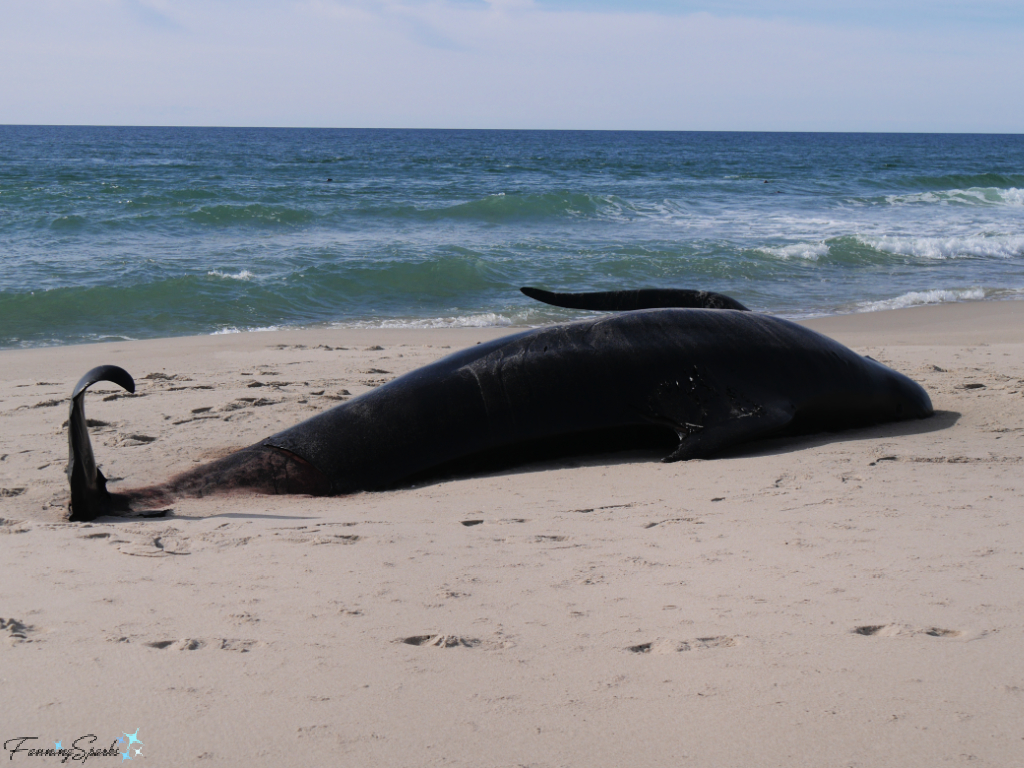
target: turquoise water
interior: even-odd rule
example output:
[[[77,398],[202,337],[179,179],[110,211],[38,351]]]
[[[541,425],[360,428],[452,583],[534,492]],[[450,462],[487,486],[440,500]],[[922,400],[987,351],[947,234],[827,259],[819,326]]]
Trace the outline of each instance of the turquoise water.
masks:
[[[691,287],[728,293],[754,309],[791,316],[863,311],[931,302],[1024,297],[1024,136],[932,135],[15,127],[0,128],[0,348],[327,324],[421,326],[534,324],[581,314],[533,304],[517,292],[522,284],[565,290],[605,290],[620,287]]]

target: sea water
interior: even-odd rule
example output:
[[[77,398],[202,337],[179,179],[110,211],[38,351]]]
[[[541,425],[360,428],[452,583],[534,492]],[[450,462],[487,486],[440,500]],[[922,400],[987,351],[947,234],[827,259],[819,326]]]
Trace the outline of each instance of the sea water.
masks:
[[[680,286],[726,293],[755,309],[790,317],[868,311],[935,302],[1024,298],[1024,136],[754,133],[248,129],[0,126],[0,348],[306,326],[434,327],[538,324],[587,314],[538,305],[517,292],[524,285],[568,291]]]

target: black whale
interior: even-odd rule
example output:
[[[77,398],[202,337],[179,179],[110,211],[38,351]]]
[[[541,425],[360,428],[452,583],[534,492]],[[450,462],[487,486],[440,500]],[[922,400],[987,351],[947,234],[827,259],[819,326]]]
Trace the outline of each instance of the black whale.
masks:
[[[71,520],[80,520],[162,504],[177,496],[198,496],[239,489],[268,493],[339,494],[390,487],[444,464],[494,450],[537,441],[634,427],[663,429],[678,436],[678,445],[665,461],[705,457],[732,446],[767,436],[833,430],[932,415],[931,401],[923,388],[910,379],[822,335],[788,321],[748,311],[704,309],[655,309],[629,312],[526,331],[466,349],[410,373],[225,458],[197,468],[160,485],[119,494],[108,492],[91,454],[82,405],[83,390],[95,381],[109,380],[127,387],[132,379],[121,369],[107,365],[90,371],[74,390],[71,424]]]

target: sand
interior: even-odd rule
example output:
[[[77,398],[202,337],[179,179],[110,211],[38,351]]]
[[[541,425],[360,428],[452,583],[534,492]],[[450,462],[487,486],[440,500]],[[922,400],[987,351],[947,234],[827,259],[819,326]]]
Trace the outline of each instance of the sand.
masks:
[[[65,522],[67,396],[80,375],[97,363],[120,363],[138,379],[138,396],[112,398],[114,385],[96,386],[87,403],[96,454],[107,475],[142,485],[239,447],[460,347],[505,334],[507,330],[328,330],[245,334],[0,352],[0,735],[12,765],[54,764],[12,750],[14,737],[37,737],[23,748],[54,748],[93,733],[103,749],[123,733],[137,733],[134,759],[167,766],[744,766],[1024,766],[1024,301],[952,305],[820,319],[806,323],[915,378],[929,390],[938,414],[931,419],[836,434],[766,441],[719,459],[663,465],[642,452],[527,466],[514,471],[344,498],[236,497],[179,502],[168,519]],[[122,757],[90,757],[92,766],[121,764]]]

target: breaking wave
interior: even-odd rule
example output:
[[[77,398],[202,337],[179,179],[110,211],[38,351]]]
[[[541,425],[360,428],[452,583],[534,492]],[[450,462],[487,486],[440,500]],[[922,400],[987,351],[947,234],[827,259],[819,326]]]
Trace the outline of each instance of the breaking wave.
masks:
[[[1002,235],[951,236],[946,237],[885,235],[881,236],[855,236],[860,243],[878,251],[923,259],[942,260],[973,258],[994,258],[1009,259],[1024,255],[1024,235]]]
[[[1024,189],[1014,187],[1008,188],[986,187],[973,187],[965,189],[952,189],[937,191],[929,191],[906,194],[894,194],[885,196],[885,201],[890,205],[918,205],[927,204],[950,205],[999,205],[1024,206]]]
[[[980,288],[946,290],[940,289],[925,291],[911,291],[891,299],[868,302],[861,302],[857,304],[857,312],[870,312],[903,308],[920,305],[983,300],[986,296],[986,292]]]
[[[221,270],[213,270],[206,272],[207,276],[216,277],[224,279],[231,279],[235,280],[248,281],[254,279],[254,274],[250,271],[246,269],[243,269],[238,272],[233,274],[220,271]]]
[[[795,258],[815,261],[830,254],[830,245],[824,242],[818,243],[797,243],[784,246],[772,247],[764,247],[759,250],[777,257],[781,259],[790,259]]]

